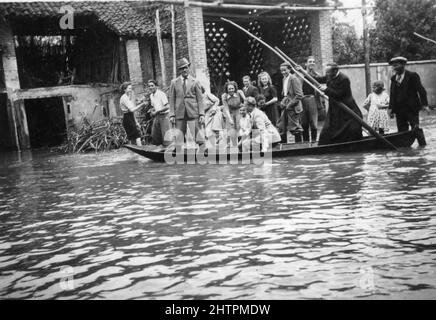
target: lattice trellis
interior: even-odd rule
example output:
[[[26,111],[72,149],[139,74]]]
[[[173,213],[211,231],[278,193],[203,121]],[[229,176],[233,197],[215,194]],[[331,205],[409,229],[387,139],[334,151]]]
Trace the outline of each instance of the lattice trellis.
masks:
[[[250,70],[249,72],[252,79],[256,79],[258,74],[263,70],[263,65],[264,61],[263,56],[263,46],[256,40],[250,37],[248,39],[248,44],[249,50],[248,54],[249,60],[249,66]],[[255,19],[253,15],[256,14],[256,10],[252,10],[254,11],[249,11],[249,20],[248,31],[260,38],[262,38],[262,30],[263,26],[261,22]]]
[[[311,33],[310,24],[308,16],[298,16],[291,14],[286,18],[285,25],[282,32],[283,40],[282,45],[286,53],[297,63],[302,64],[306,61],[307,56],[311,55]]]
[[[207,60],[211,81],[212,91],[219,92],[224,82],[229,71],[228,35],[224,28],[217,23],[213,22],[205,23],[205,30],[207,54]]]

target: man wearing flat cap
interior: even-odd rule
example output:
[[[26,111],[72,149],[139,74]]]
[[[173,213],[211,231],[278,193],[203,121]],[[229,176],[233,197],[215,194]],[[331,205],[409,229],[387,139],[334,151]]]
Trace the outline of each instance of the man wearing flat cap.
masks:
[[[190,134],[194,138],[198,136],[197,143],[205,143],[198,133],[200,128],[200,125],[204,123],[204,105],[201,84],[189,74],[189,69],[190,63],[186,58],[182,58],[177,63],[178,70],[180,71],[181,75],[171,81],[169,96],[170,112],[170,122],[176,125],[176,128],[182,132],[185,137],[188,129]]]
[[[416,72],[412,72],[404,69],[408,59],[398,56],[391,59],[389,63],[392,67],[395,74],[391,77],[390,98],[390,102],[388,112],[392,118],[395,113],[398,131],[406,131],[410,128],[412,129],[419,126],[419,111],[422,109],[428,110],[427,94],[425,89],[422,85],[419,76]]]

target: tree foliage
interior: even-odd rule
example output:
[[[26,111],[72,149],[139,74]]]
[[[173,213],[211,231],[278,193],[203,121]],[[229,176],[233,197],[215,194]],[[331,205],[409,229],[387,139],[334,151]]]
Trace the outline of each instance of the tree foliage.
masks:
[[[374,10],[375,28],[370,31],[371,47],[371,62],[384,62],[396,55],[400,55],[404,56],[410,60],[436,59],[436,45],[415,36],[412,32],[416,32],[430,39],[436,40],[436,0],[376,0]]]
[[[361,39],[357,35],[355,28],[351,25],[347,23],[343,22],[337,22],[335,19],[333,22],[333,31],[332,35],[333,41],[333,49],[334,61],[339,64],[350,64],[363,63],[364,56],[363,43]]]

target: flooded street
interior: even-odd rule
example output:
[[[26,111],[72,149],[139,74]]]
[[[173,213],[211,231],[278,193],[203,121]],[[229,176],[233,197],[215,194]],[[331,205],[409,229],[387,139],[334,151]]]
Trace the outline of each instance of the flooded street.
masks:
[[[412,149],[395,152],[360,153],[274,159],[272,165],[184,165],[172,166],[151,162],[124,149],[100,154],[59,155],[42,152],[0,153],[0,298],[47,299],[48,298],[75,299],[135,298],[142,299],[367,299],[436,298],[436,115],[423,120],[428,146],[420,150],[415,143]]]

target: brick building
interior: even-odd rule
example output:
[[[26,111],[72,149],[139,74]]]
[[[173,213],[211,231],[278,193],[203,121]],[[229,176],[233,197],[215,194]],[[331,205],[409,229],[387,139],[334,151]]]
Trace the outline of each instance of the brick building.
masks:
[[[297,62],[302,62],[307,55],[314,54],[321,68],[332,59],[330,12],[313,8],[325,5],[324,0],[304,0],[290,1],[286,7],[263,9],[264,0],[224,0],[224,4],[218,5],[216,1],[149,0],[143,1],[92,2],[88,1],[11,3],[0,3],[0,146],[24,149],[35,146],[35,137],[44,133],[64,135],[69,128],[78,124],[83,117],[93,120],[120,115],[118,104],[119,96],[117,89],[122,81],[129,80],[135,84],[135,91],[140,94],[144,93],[143,83],[154,77],[165,89],[173,75],[173,60],[171,20],[171,5],[174,5],[176,58],[188,57],[192,64],[192,71],[205,87],[219,95],[226,80],[231,79],[240,82],[243,74],[251,74],[254,80],[261,70],[269,71],[277,85],[281,84],[278,66],[281,62],[276,56],[241,32],[219,18],[226,17],[246,28],[272,45],[280,47]],[[164,82],[156,38],[155,18],[157,8],[160,13],[164,65],[166,77]],[[74,25],[72,29],[61,27],[61,19],[71,13],[71,8]],[[267,5],[275,5],[284,2],[279,0],[269,0]]]

